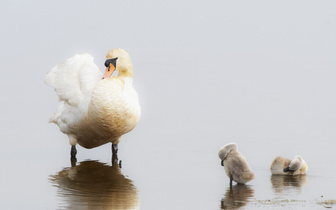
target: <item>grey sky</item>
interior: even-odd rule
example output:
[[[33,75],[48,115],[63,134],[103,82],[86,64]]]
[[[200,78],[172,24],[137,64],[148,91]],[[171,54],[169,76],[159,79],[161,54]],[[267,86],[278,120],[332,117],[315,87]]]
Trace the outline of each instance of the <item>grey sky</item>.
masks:
[[[76,53],[85,52],[91,53],[102,70],[106,52],[112,48],[121,47],[129,51],[134,64],[135,78],[135,85],[139,92],[143,109],[143,121],[150,124],[159,122],[163,126],[152,131],[160,133],[169,128],[174,132],[200,130],[205,133],[221,133],[226,127],[231,132],[230,136],[238,135],[240,130],[268,129],[284,134],[292,132],[312,132],[311,127],[336,125],[334,108],[336,104],[334,97],[335,90],[336,18],[334,1],[275,1],[167,1],[163,2],[149,1],[134,1],[130,2],[114,1],[43,1],[27,2],[12,1],[1,4],[0,22],[2,30],[0,43],[1,93],[4,102],[1,109],[6,118],[5,126],[26,126],[34,117],[44,121],[54,110],[55,98],[53,90],[43,84],[44,75],[55,65]],[[199,121],[194,126],[184,127],[189,121]]]

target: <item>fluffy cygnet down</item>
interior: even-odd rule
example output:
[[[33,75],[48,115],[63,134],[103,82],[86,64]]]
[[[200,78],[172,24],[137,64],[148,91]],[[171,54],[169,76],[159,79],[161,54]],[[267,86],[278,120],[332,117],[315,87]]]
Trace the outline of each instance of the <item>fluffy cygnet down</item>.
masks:
[[[270,168],[272,174],[275,175],[299,175],[306,174],[308,168],[307,164],[300,155],[296,155],[293,160],[279,156],[276,157],[273,161]]]
[[[244,156],[237,150],[238,148],[236,143],[229,143],[221,148],[218,153],[219,158],[221,159],[221,163],[224,167],[227,175],[230,179],[230,186],[232,186],[232,181],[234,181],[238,183],[239,184],[245,184],[245,183],[254,179],[254,175],[249,166]]]

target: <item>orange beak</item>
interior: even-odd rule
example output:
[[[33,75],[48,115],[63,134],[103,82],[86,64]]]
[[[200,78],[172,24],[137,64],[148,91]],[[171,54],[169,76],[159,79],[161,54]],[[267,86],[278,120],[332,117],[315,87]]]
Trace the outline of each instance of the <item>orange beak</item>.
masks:
[[[114,72],[116,68],[115,67],[111,62],[107,68],[106,66],[106,70],[104,74],[103,79],[105,79],[111,77],[112,73]]]

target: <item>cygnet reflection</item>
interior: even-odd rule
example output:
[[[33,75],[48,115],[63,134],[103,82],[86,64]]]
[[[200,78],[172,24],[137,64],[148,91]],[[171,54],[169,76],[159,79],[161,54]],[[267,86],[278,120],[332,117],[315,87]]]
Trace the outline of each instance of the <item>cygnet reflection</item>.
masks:
[[[250,186],[240,184],[232,186],[232,188],[228,187],[224,197],[221,201],[221,209],[238,209],[243,207],[246,206],[249,201],[250,198],[254,197],[254,191]]]
[[[50,176],[50,180],[58,189],[58,195],[62,201],[60,207],[68,209],[140,209],[140,203],[137,190],[131,179],[125,177],[122,173],[118,165],[111,166],[97,161],[83,161],[76,166],[65,168],[56,174]]]
[[[271,181],[273,189],[276,193],[282,193],[280,192],[291,190],[300,191],[302,187],[306,185],[307,179],[306,175],[289,176],[285,175],[272,175],[271,177]]]

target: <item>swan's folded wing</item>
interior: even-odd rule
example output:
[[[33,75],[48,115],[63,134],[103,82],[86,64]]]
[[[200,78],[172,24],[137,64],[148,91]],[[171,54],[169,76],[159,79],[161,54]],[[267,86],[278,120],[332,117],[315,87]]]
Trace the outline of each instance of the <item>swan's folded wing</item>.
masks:
[[[81,55],[76,55],[68,59],[62,63],[54,67],[47,75],[45,79],[45,83],[55,88],[56,93],[61,101],[67,103],[72,106],[78,106],[91,92],[98,81],[102,79],[102,74],[98,68],[95,64],[91,55],[87,54],[79,54]]]

